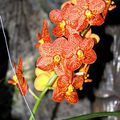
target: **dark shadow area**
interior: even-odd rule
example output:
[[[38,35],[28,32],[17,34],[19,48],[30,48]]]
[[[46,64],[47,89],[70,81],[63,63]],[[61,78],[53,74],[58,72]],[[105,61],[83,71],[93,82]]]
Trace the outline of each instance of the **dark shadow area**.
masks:
[[[8,57],[6,48],[4,38],[2,29],[0,27],[0,120],[13,120],[11,114],[12,101],[13,93],[14,91],[13,86],[7,85],[7,84],[5,80],[6,75],[8,67]],[[5,33],[8,41],[7,41],[9,44],[9,37],[8,32],[5,28]]]
[[[52,115],[51,120],[55,120],[53,119],[56,118],[56,115],[58,111],[60,104],[61,103],[56,103],[54,108],[52,112]]]

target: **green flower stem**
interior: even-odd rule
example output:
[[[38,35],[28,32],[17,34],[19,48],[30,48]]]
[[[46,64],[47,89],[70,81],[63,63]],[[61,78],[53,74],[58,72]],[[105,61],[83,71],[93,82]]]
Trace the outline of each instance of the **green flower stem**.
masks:
[[[39,100],[38,98],[34,106],[32,111],[35,116],[35,114],[36,112],[41,102],[41,101],[45,95],[47,91],[48,91],[50,86],[52,86],[52,85],[58,76],[55,74],[51,77],[53,78],[50,78],[50,79],[47,86],[46,86],[39,96]],[[32,114],[29,119],[29,120],[33,120]]]
[[[37,100],[39,100],[39,97],[37,96],[36,95],[29,87],[29,91],[32,96]]]
[[[116,111],[118,112],[98,112],[84,115],[74,117],[66,119],[63,120],[88,120],[93,118],[104,117],[111,116],[115,116],[120,117],[120,111]]]

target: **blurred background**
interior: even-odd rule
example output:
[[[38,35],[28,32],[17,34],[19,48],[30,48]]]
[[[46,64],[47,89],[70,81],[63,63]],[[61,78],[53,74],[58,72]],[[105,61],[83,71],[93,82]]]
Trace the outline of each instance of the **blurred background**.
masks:
[[[90,68],[90,76],[93,80],[93,83],[85,84],[83,91],[78,91],[79,95],[79,102],[75,105],[71,105],[65,102],[60,103],[54,103],[51,99],[51,92],[48,92],[41,104],[38,111],[36,115],[36,120],[60,120],[64,118],[70,117],[74,115],[86,114],[87,113],[103,111],[113,111],[120,110],[120,9],[119,0],[116,0],[117,8],[109,13],[106,19],[106,23],[99,27],[93,27],[93,32],[99,35],[101,39],[100,43],[95,46],[95,50],[97,54],[98,59]],[[17,63],[20,56],[23,56],[24,72],[25,76],[31,89],[37,94],[39,94],[34,90],[33,85],[35,74],[34,76],[35,63],[38,56],[38,50],[35,49],[34,46],[37,41],[37,33],[41,30],[43,19],[48,19],[50,33],[54,25],[50,21],[48,15],[50,11],[55,8],[59,8],[64,0],[4,0],[0,0],[0,15],[3,17],[4,27],[8,42],[11,56],[12,57],[12,61]],[[18,91],[14,86],[8,85],[6,80],[10,79],[12,77],[13,73],[9,64],[8,58],[6,49],[2,30],[0,25],[0,120],[28,120],[30,114],[23,100]],[[29,94],[27,94],[27,99],[31,109],[35,102],[34,98]],[[101,120],[120,120],[120,118],[114,117],[108,117],[104,118],[101,118]]]

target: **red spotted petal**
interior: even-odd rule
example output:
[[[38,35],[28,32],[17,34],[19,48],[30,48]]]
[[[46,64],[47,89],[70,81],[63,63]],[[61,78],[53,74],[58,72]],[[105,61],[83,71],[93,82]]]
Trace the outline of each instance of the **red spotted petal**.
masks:
[[[60,62],[60,64],[59,64],[55,66],[54,65],[54,70],[58,76],[64,75],[67,71],[65,65],[64,67],[64,63]]]
[[[69,85],[70,78],[66,75],[62,75],[64,76],[60,76],[58,80],[57,85],[59,88],[66,88],[64,90],[66,91],[68,89],[66,89]]]
[[[61,38],[58,38],[55,40],[53,44],[54,50],[56,53],[61,55],[61,54],[64,50],[64,46],[66,46],[67,42],[67,40],[63,37],[59,37]]]
[[[69,35],[76,34],[80,35],[79,34],[79,32],[75,29],[72,28],[68,25],[66,25],[64,35],[67,39],[69,36]]]
[[[87,5],[87,0],[77,0],[77,5],[80,7],[82,7],[85,8],[83,7]]]
[[[103,20],[104,19],[105,19],[108,12],[108,8],[106,7],[102,13]]]
[[[52,99],[56,102],[60,102],[64,100],[65,93],[60,90],[62,89],[56,88],[53,92]]]
[[[81,13],[82,12],[78,12],[78,8],[74,7],[76,6],[73,6],[69,7],[69,9],[66,9],[68,10],[64,13],[63,18],[65,21],[69,21],[66,23],[71,27],[75,29],[78,25],[78,19]],[[74,14],[73,15],[73,13],[74,13]]]
[[[88,50],[93,48],[94,44],[94,42],[92,38],[85,38],[80,44],[80,49],[84,51],[84,50]]]
[[[57,37],[62,37],[64,35],[64,31],[61,29],[59,25],[55,26],[57,27],[54,27],[52,32],[54,36],[55,35]]]
[[[66,67],[71,71],[77,70],[81,65],[82,63],[82,61],[79,61],[77,57],[77,55],[75,55],[70,58],[66,59]]]
[[[40,57],[37,61],[36,66],[41,69],[46,71],[53,70],[54,66],[53,59],[52,57]]]
[[[43,44],[40,48],[39,51],[41,56],[43,57],[44,56],[48,56],[48,57],[52,55],[53,53],[53,45],[50,43],[45,43],[47,44]]]
[[[73,78],[73,80],[72,85],[76,88],[74,89],[78,89],[82,87],[83,85],[84,80],[82,76],[77,76]]]
[[[64,2],[61,6],[61,9],[63,13],[65,12],[69,5],[72,5],[71,1],[66,1],[68,2]]]
[[[40,40],[42,36],[41,35],[39,32],[37,36],[38,42]]]
[[[18,66],[16,66],[16,73],[23,71],[22,70],[23,61],[22,63],[22,57],[20,57],[19,60]]]
[[[22,80],[23,81],[19,80],[20,81],[17,85],[18,89],[19,88],[21,95],[25,95],[24,96],[26,95],[28,90],[28,86],[26,81],[24,77]],[[18,77],[18,79],[19,79],[19,78]],[[21,82],[22,82],[22,83],[21,84]],[[21,92],[21,90],[22,90],[22,91]]]
[[[48,27],[47,20],[44,20],[43,23],[43,27],[41,33],[41,38],[43,38],[45,42],[52,42],[48,29]]]
[[[105,8],[105,4],[104,0],[89,0],[87,1],[91,4],[89,4],[89,8],[92,12],[93,14],[97,14],[102,13]]]
[[[15,65],[15,70],[17,77],[18,81],[12,80],[8,81],[9,84],[17,85],[17,86],[20,91],[21,95],[25,95],[24,96],[27,94],[28,88],[27,82],[23,75],[22,70],[22,57],[20,57],[18,65],[19,66]]]
[[[68,42],[66,45],[65,50],[64,48],[66,55],[66,56],[68,59],[71,55],[72,58],[73,54],[76,54],[76,52],[79,48],[79,45],[82,40],[82,38],[77,34],[72,34],[74,35],[69,35]]]
[[[85,57],[83,62],[87,64],[91,64],[95,62],[97,58],[96,55],[95,51],[91,49],[92,50],[86,51],[85,51],[84,55]]]
[[[86,18],[84,14],[81,14],[81,15],[78,20],[78,24],[77,31],[81,32],[82,31],[86,28],[87,28],[88,24],[88,21],[87,23]]]
[[[69,95],[66,94],[65,96],[66,100],[67,101],[72,104],[74,104],[78,102],[78,97],[77,92],[71,92],[71,94]]]
[[[70,35],[68,39],[68,40],[72,46],[73,45],[75,47],[77,47],[80,43],[81,41],[82,43],[82,37],[79,36],[81,35],[75,34],[71,35]]]
[[[64,17],[64,19],[66,14],[67,16],[67,12],[68,14],[71,8],[72,7],[74,6],[70,3],[72,2],[66,1],[68,2],[64,2],[61,7],[62,14]]]
[[[52,22],[57,24],[62,21],[62,14],[61,10],[57,9],[55,9],[51,11],[49,15],[50,19]]]
[[[104,23],[104,19],[101,15],[97,14],[99,15],[96,15],[89,21],[90,25],[97,26],[99,26],[103,24]]]

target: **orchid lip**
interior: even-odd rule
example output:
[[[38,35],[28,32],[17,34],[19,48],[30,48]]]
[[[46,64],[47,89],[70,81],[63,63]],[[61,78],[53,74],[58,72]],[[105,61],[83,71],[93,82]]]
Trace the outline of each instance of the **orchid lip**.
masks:
[[[56,64],[60,62],[61,58],[60,55],[55,55],[53,58],[54,63],[56,63]]]

